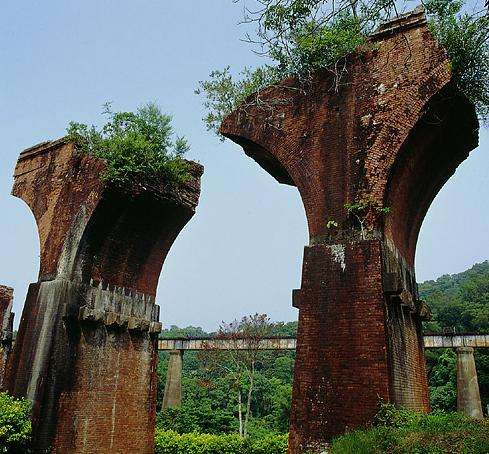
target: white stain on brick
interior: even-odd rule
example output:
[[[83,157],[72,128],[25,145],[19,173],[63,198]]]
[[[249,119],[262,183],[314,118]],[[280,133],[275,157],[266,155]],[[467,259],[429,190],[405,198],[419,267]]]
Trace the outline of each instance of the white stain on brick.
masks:
[[[330,250],[332,254],[334,262],[341,264],[340,265],[343,271],[345,271],[346,267],[345,256],[345,246],[340,244],[336,244],[327,246]]]

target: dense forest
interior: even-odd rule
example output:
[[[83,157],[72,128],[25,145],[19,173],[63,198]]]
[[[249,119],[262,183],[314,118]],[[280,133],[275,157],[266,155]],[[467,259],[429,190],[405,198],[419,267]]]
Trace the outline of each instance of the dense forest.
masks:
[[[429,304],[433,314],[433,320],[425,323],[425,332],[442,332],[447,329],[462,333],[476,332],[481,333],[489,333],[489,260],[475,265],[467,271],[453,275],[445,275],[434,281],[427,281],[419,285],[420,296]],[[456,409],[456,355],[452,349],[426,350],[431,397],[431,404],[434,409],[451,410]],[[484,413],[489,403],[489,352],[483,349],[475,350],[475,356],[480,390]]]
[[[250,385],[245,376],[240,376],[236,385],[236,371],[233,366],[233,358],[221,356],[214,361],[209,360],[210,352],[185,352],[183,366],[183,401],[180,409],[161,409],[161,405],[166,377],[168,353],[160,352],[158,371],[158,428],[172,429],[180,433],[194,432],[211,433],[239,433],[238,402],[238,388],[246,395]],[[489,261],[475,265],[467,271],[453,275],[445,275],[434,281],[428,281],[419,285],[420,295],[432,307],[433,319],[425,324],[425,332],[442,332],[447,329],[454,329],[458,332],[489,332]],[[250,403],[250,414],[247,432],[252,438],[272,433],[284,433],[288,431],[295,352],[259,352],[257,357]],[[432,409],[456,410],[456,354],[451,348],[426,351],[429,376]],[[489,402],[489,353],[481,350],[475,352],[481,394],[484,410]],[[198,327],[181,328],[173,326],[161,333],[165,337],[193,337],[210,335]],[[269,334],[279,336],[296,336],[297,322],[271,324]]]

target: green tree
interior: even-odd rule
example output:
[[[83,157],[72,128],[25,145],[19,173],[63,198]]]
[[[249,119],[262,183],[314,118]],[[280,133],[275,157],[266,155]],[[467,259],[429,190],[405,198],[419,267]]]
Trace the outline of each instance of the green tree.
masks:
[[[208,129],[219,134],[219,127],[224,117],[239,106],[246,113],[248,105],[257,105],[268,113],[273,112],[275,104],[287,103],[287,98],[264,102],[260,96],[263,89],[271,85],[280,85],[285,89],[292,89],[281,81],[293,76],[300,84],[292,88],[307,91],[311,75],[319,69],[327,69],[333,76],[332,90],[338,90],[347,69],[346,58],[349,54],[371,48],[367,36],[383,21],[397,16],[402,9],[411,6],[407,1],[399,2],[388,0],[341,0],[334,2],[323,0],[258,0],[260,7],[252,10],[246,8],[243,22],[254,27],[254,33],[245,36],[247,41],[256,47],[256,52],[267,58],[267,63],[253,70],[246,68],[234,79],[229,67],[211,72],[208,80],[199,82],[196,93],[202,95],[207,113],[204,121]],[[432,33],[445,48],[450,59],[454,78],[459,87],[475,104],[481,118],[486,119],[489,112],[489,19],[483,6],[484,0],[477,0],[469,15],[461,0],[428,0],[425,4]]]
[[[0,453],[17,454],[30,453],[31,431],[31,405],[28,401],[21,399],[16,399],[7,394],[2,392],[0,395]]]
[[[485,261],[459,274],[442,276],[435,281],[427,281],[419,285],[420,296],[429,304],[433,313],[433,320],[425,324],[425,332],[442,332],[447,328],[463,333],[475,332],[480,333],[489,333],[489,261]],[[445,410],[456,410],[456,370],[455,355],[454,351],[438,350],[427,351],[427,360],[431,392],[431,402],[433,407]],[[476,364],[483,408],[489,403],[489,353],[482,349],[478,349],[475,353]]]
[[[106,163],[106,169],[102,177],[107,181],[116,186],[124,187],[131,184],[141,184],[145,187],[160,183],[163,179],[166,184],[179,184],[184,182],[188,177],[187,163],[182,158],[189,148],[186,138],[180,137],[173,138],[173,129],[171,123],[171,116],[163,114],[158,106],[152,102],[138,108],[136,112],[113,112],[110,108],[110,104],[106,104],[104,113],[109,119],[101,129],[81,123],[70,122],[67,131],[67,139],[75,143],[80,151],[104,159]]]
[[[262,352],[259,346],[263,339],[270,336],[272,330],[270,321],[266,314],[255,314],[229,323],[222,323],[216,337],[220,341],[226,342],[230,347],[226,350],[215,350],[210,342],[205,358],[209,368],[223,372],[230,378],[229,385],[236,392],[238,403],[239,434],[244,437],[248,437],[248,424],[250,420],[253,395],[257,373],[257,365]]]

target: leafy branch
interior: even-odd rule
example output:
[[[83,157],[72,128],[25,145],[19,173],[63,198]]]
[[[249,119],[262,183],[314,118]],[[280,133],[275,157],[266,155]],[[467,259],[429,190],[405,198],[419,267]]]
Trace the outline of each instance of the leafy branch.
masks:
[[[390,0],[339,0],[332,2],[325,0],[256,0],[258,7],[252,10],[244,5],[243,24],[254,27],[254,33],[245,35],[244,41],[251,45],[255,53],[267,59],[267,63],[253,70],[246,68],[234,79],[228,67],[221,71],[213,71],[208,81],[200,81],[196,93],[204,97],[204,106],[208,113],[203,119],[207,129],[219,134],[219,127],[223,119],[239,106],[245,108],[254,104],[273,112],[274,106],[261,102],[260,91],[270,85],[281,85],[281,81],[289,77],[295,77],[303,88],[316,70],[325,69],[333,74],[331,90],[338,91],[343,76],[347,70],[344,57],[354,52],[367,48],[368,36],[383,21],[397,16],[410,6],[407,1],[397,2]],[[454,79],[459,87],[476,106],[480,117],[484,120],[489,116],[489,17],[483,5],[483,0],[475,0],[473,11],[469,13],[462,0],[428,0],[424,2],[432,33],[445,48],[451,61]],[[288,102],[284,99],[276,102]]]

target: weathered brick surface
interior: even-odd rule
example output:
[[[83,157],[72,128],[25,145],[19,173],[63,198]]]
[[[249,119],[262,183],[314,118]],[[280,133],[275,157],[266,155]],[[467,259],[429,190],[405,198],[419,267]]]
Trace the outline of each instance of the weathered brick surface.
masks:
[[[310,242],[305,249],[301,289],[294,292],[294,303],[299,309],[299,326],[289,445],[290,453],[302,452],[308,445],[315,449],[346,429],[368,422],[378,408],[379,398],[422,410],[428,410],[427,384],[422,343],[420,335],[422,311],[415,280],[414,259],[417,238],[422,221],[435,195],[477,143],[478,124],[473,106],[458,90],[452,81],[447,57],[430,34],[422,12],[418,11],[388,24],[372,37],[370,49],[348,56],[339,86],[330,71],[319,71],[301,91],[296,80],[291,79],[261,92],[259,106],[250,101],[226,118],[220,128],[223,134],[243,146],[244,151],[280,182],[297,186],[302,198],[308,222]],[[345,204],[368,199],[391,210],[388,215],[379,215],[372,209],[365,220],[365,235],[360,235],[358,222],[345,208]],[[336,221],[337,227],[327,226],[329,220]]]
[[[7,367],[6,386],[15,395],[28,397],[33,403],[34,450],[41,452],[49,448],[58,453],[83,452],[92,453],[152,452],[154,439],[156,384],[157,334],[160,330],[159,309],[154,302],[158,278],[167,253],[177,235],[194,213],[199,197],[202,166],[189,162],[192,178],[178,191],[162,182],[156,188],[136,184],[126,192],[109,187],[99,178],[104,168],[103,161],[77,152],[72,144],[61,140],[38,145],[22,153],[16,166],[13,194],[25,201],[33,212],[39,229],[41,256],[39,282],[30,285],[16,343]]]
[[[13,298],[13,289],[6,286],[0,285],[0,389],[3,389],[3,380],[5,372],[7,360],[10,354],[12,346],[13,325],[14,317],[14,313],[12,312]]]

